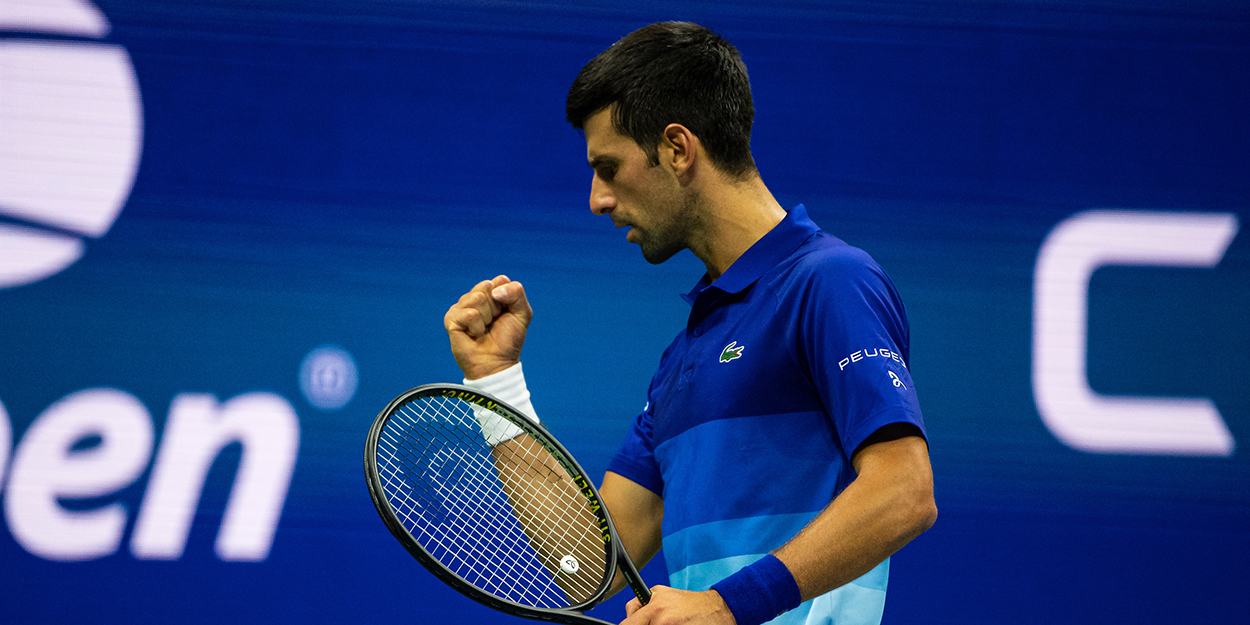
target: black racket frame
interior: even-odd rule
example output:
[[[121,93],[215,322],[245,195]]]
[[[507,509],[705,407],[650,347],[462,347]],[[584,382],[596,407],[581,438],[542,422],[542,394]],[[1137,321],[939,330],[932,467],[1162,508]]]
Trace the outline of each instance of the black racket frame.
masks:
[[[490,608],[527,619],[571,625],[599,624],[607,622],[583,615],[585,611],[601,602],[618,568],[635,594],[645,603],[650,600],[650,591],[625,551],[608,512],[592,482],[587,478],[584,471],[564,446],[541,425],[524,416],[512,407],[488,394],[458,384],[440,383],[419,386],[400,394],[381,411],[372,424],[367,437],[364,452],[364,467],[369,493],[379,515],[390,532],[416,560],[439,579],[462,594]],[[594,594],[586,601],[561,609],[547,609],[524,605],[496,596],[473,585],[438,561],[404,527],[386,499],[377,465],[377,446],[384,426],[401,406],[426,397],[436,397],[457,399],[487,408],[506,418],[545,448],[570,475],[585,497],[590,501],[605,542],[605,566],[608,573]]]

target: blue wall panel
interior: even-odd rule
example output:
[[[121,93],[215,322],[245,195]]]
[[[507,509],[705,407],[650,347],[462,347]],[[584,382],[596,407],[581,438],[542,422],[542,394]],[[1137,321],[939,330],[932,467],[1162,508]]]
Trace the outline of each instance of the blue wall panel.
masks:
[[[600,474],[643,399],[651,371],[688,310],[679,297],[703,272],[688,252],[654,267],[586,205],[589,179],[581,137],[563,121],[563,95],[582,64],[624,33],[654,20],[692,18],[718,30],[742,49],[756,92],[755,155],[766,183],[785,205],[803,203],[823,228],[872,253],[896,281],[912,319],[912,370],[928,426],[941,516],[936,526],[894,557],[886,623],[1234,622],[1250,607],[1241,588],[1250,573],[1250,386],[1250,244],[1241,229],[1250,216],[1250,11],[1232,2],[804,3],[644,3],[608,10],[583,1],[558,4],[443,2],[144,2],[15,0],[43,22],[0,13],[0,130],[57,145],[56,130],[89,113],[122,108],[84,95],[81,107],[52,108],[46,67],[28,59],[66,49],[125,52],[140,113],[141,150],[110,226],[94,231],[59,219],[68,204],[54,190],[95,185],[84,173],[34,184],[30,172],[75,172],[75,161],[121,154],[106,141],[73,140],[51,157],[11,138],[0,153],[0,475],[0,602],[6,622],[76,622],[515,622],[464,599],[429,576],[387,534],[368,501],[359,459],[369,422],[393,395],[418,383],[458,380],[440,321],[445,310],[471,284],[503,272],[524,282],[537,313],[524,354],[538,412],[592,473]],[[1068,445],[1041,416],[1034,381],[1037,257],[1058,224],[1092,209],[1234,216],[1232,241],[1211,269],[1110,262],[1089,276],[1086,380],[1102,397],[1210,397],[1234,445],[1223,454],[1093,452]],[[209,393],[219,401],[261,392],[298,416],[298,451],[268,551],[247,560],[221,556],[217,540],[247,446],[229,443],[209,466],[184,550],[163,560],[145,554],[138,525],[156,474],[177,398]],[[20,525],[38,508],[38,484],[67,477],[23,455],[60,404],[86,389],[115,389],[142,402],[154,446],[132,476],[89,496],[56,498],[53,518],[113,510],[124,518],[114,545],[91,557],[32,548],[43,530]],[[336,408],[300,384],[304,358],[323,345],[351,358],[359,382]],[[84,245],[82,256],[39,279],[19,280],[4,272],[40,255],[35,234]],[[96,435],[63,452],[66,463],[132,444]],[[620,597],[595,611],[610,621],[624,616]],[[663,562],[644,572],[652,583],[664,582]],[[594,407],[561,390],[584,388]]]

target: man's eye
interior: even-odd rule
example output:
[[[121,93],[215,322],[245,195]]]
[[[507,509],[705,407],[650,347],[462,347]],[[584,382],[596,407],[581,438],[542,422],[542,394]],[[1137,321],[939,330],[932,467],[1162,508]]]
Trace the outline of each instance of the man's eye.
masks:
[[[616,167],[604,166],[596,170],[600,178],[606,181],[611,181],[617,172]]]

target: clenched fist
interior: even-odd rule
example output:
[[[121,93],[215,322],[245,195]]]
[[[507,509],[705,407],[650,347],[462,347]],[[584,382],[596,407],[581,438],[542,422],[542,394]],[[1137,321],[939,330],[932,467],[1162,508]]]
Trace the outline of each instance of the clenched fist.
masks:
[[[501,275],[493,279],[479,283],[461,297],[446,313],[444,323],[449,336],[452,352],[466,379],[478,379],[504,370],[520,361],[520,354],[533,313],[521,283],[512,281],[507,276]]]

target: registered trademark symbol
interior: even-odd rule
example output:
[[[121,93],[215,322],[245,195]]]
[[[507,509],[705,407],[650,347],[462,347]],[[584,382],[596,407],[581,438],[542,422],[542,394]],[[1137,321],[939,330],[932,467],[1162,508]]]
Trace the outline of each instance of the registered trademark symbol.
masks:
[[[355,361],[351,354],[342,348],[334,345],[323,345],[312,350],[305,358],[300,368],[299,377],[301,391],[310,404],[316,408],[328,411],[338,410],[351,401],[357,389],[358,381],[358,373]]]

